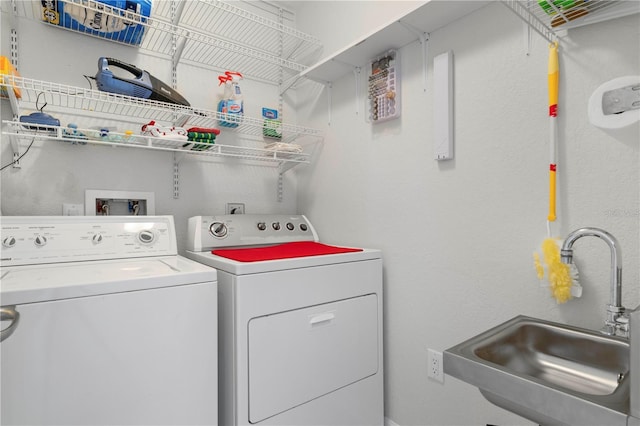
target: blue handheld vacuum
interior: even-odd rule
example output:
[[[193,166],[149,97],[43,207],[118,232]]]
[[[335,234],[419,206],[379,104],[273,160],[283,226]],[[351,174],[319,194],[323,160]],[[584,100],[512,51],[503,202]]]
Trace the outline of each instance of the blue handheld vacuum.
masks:
[[[187,100],[172,88],[153,76],[147,71],[140,69],[135,66],[113,58],[101,57],[98,61],[98,71],[95,77],[99,90],[107,92],[154,100],[188,106],[190,106]],[[126,78],[115,75],[109,66],[122,69],[132,74],[132,78]]]

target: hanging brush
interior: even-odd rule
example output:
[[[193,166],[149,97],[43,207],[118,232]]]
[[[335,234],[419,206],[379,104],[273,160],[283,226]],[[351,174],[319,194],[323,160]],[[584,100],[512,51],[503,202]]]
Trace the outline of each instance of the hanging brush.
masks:
[[[549,111],[550,123],[550,152],[549,175],[549,210],[547,220],[547,237],[543,242],[541,247],[542,255],[542,262],[538,253],[534,253],[534,260],[538,278],[542,280],[546,273],[552,295],[559,303],[564,303],[573,297],[581,297],[581,288],[578,282],[578,272],[574,265],[567,265],[561,262],[560,253],[561,241],[557,238],[552,237],[551,228],[551,223],[556,221],[556,195],[557,191],[556,182],[557,165],[556,161],[557,147],[557,118],[559,78],[558,41],[549,45],[548,78]]]

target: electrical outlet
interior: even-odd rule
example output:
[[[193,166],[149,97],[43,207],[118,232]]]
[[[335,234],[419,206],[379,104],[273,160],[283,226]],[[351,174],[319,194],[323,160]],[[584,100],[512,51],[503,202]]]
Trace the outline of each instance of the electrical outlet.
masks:
[[[443,361],[443,357],[442,352],[439,352],[432,349],[428,349],[428,377],[440,383],[444,383]]]
[[[244,203],[227,203],[226,206],[226,214],[244,214],[245,212],[245,207]]]
[[[62,211],[64,216],[80,216],[84,215],[84,206],[83,204],[79,204],[63,203]]]

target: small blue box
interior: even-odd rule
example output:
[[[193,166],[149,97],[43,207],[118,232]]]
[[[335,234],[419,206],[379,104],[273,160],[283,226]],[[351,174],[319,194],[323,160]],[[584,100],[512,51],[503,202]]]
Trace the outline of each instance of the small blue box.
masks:
[[[274,120],[278,120],[278,110],[277,110],[264,107],[262,109],[262,114],[263,118]]]
[[[140,45],[143,37],[147,20],[151,12],[152,0],[41,0],[42,8],[42,21],[83,33],[133,45]]]

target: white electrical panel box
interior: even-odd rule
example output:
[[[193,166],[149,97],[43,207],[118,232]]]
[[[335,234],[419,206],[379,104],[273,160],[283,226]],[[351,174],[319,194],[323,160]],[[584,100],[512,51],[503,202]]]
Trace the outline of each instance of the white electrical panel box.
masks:
[[[96,215],[122,216],[133,215],[155,215],[155,196],[153,192],[124,191],[102,190],[85,190],[85,214],[89,216]]]
[[[400,117],[400,87],[399,64],[398,54],[396,50],[390,50],[385,53],[377,57],[370,62],[368,82],[368,102],[369,118],[370,122],[375,123],[381,122]]]
[[[434,138],[435,160],[446,160],[453,159],[453,144],[454,140],[453,129],[453,51],[448,51],[435,57],[433,61],[433,69],[434,129]]]

